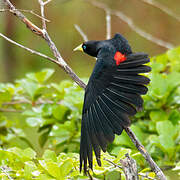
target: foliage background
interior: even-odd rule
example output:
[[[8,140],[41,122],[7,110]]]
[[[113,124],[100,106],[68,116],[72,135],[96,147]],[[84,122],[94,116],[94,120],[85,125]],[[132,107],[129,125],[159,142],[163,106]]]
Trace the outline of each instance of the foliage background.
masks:
[[[0,142],[1,148],[0,152],[1,174],[2,178],[7,179],[2,168],[12,177],[18,179],[61,179],[69,177],[74,179],[85,178],[83,174],[79,174],[79,163],[78,159],[81,113],[84,91],[75,84],[68,80],[63,80],[69,78],[64,72],[50,63],[36,56],[31,55],[1,39],[0,40],[0,79],[2,83],[0,85]],[[149,89],[148,95],[144,96],[144,110],[136,115],[132,120],[132,129],[151,155],[161,168],[163,168],[170,179],[177,178],[180,167],[180,114],[179,110],[180,100],[180,47],[167,51],[163,48],[144,39],[135,33],[125,24],[112,15],[112,26],[113,34],[118,31],[125,35],[132,46],[134,51],[144,51],[150,53],[151,59],[152,73],[148,75],[152,80]],[[47,12],[47,16],[51,21],[47,28],[61,51],[63,56],[80,77],[89,77],[93,67],[94,63],[93,59],[85,55],[77,53],[73,53],[72,49],[81,43],[81,38],[74,28],[74,24],[79,24],[88,35],[89,39],[105,39],[105,12],[83,1],[68,0],[70,1],[53,1],[48,5]],[[136,24],[154,35],[172,43],[177,46],[180,39],[179,33],[180,23],[158,10],[139,1],[135,0],[129,1],[122,0],[120,1],[104,1],[109,7],[120,10],[132,17]],[[6,13],[0,13],[0,31],[5,33],[9,37],[28,46],[45,53],[50,54],[48,47],[41,39],[35,36],[14,17]],[[108,153],[104,154],[102,160],[104,157],[118,164],[120,159],[128,152],[138,162],[138,168],[140,172],[148,172],[148,176],[155,176],[150,171],[144,159],[138,152],[125,133],[116,138],[113,144],[108,147]],[[121,173],[124,179],[123,171],[104,160],[102,169],[95,165],[95,168],[93,176],[97,178],[118,179]],[[39,11],[38,3],[35,1],[26,2],[20,0],[15,2],[20,9],[33,9]],[[170,1],[159,1],[166,5],[178,14],[180,9],[179,0]],[[39,25],[41,23],[39,19],[29,14],[26,15]],[[83,79],[87,82],[87,78]]]

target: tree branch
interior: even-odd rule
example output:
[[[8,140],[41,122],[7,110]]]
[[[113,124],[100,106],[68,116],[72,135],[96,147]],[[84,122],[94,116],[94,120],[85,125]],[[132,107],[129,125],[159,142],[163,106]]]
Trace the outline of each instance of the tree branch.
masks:
[[[126,158],[121,160],[120,161],[122,165],[122,168],[126,177],[126,180],[139,180],[138,172],[136,162],[134,159],[130,158],[130,157],[127,153],[126,156],[125,154]]]
[[[111,15],[109,10],[104,11],[106,12],[106,39],[110,39],[111,37]]]
[[[23,12],[30,13],[41,19],[43,19],[47,22],[49,22],[51,21],[47,19],[42,17],[43,16],[41,16],[37,14],[32,10],[18,9],[17,8],[18,11]],[[0,9],[0,12],[7,12],[7,11],[12,13],[14,12],[9,9]]]
[[[74,24],[75,29],[77,30],[82,37],[85,42],[88,41],[88,37],[86,35],[82,30],[77,24]]]
[[[27,27],[33,32],[37,35],[41,36],[42,38],[43,36],[43,32],[40,28],[35,25],[24,16],[21,12],[17,10],[9,0],[3,0],[6,5],[7,5],[14,15],[18,17],[24,24],[26,24]]]
[[[104,158],[104,160],[108,162],[114,166],[115,167],[119,167],[117,168],[123,169],[123,167],[113,162],[108,159]],[[138,173],[138,175],[151,180],[156,180],[154,178],[150,177],[146,174],[140,173]]]
[[[47,30],[45,29],[47,29],[46,23],[44,19],[45,17],[44,11],[44,7],[47,3],[51,2],[49,1],[43,2],[43,0],[38,0],[38,1],[40,5],[41,13],[42,18],[43,17],[42,21],[42,25],[43,29]]]
[[[131,140],[140,152],[144,157],[150,166],[152,170],[153,171],[154,171],[157,176],[160,180],[166,180],[166,178],[162,171],[153,160],[142,144],[140,142],[132,131],[129,127],[126,127],[125,130],[128,135],[129,136]]]
[[[17,113],[22,113],[24,111],[14,109],[2,108],[0,108],[0,112],[4,112]]]
[[[60,65],[59,62],[52,58],[46,55],[34,50],[24,46],[12,40],[1,33],[0,32],[0,36],[11,43],[21,48],[26,50],[27,51],[28,51],[33,54],[35,54],[49,60],[52,62],[57,64]]]
[[[105,11],[109,11],[110,13],[111,14],[116,16],[126,23],[127,23],[130,28],[138,34],[148,40],[158,45],[168,49],[171,49],[175,47],[174,45],[168,42],[166,42],[146,32],[140,28],[136,25],[135,24],[132,19],[123,13],[119,11],[113,10],[108,7],[103,3],[101,3],[97,1],[93,0],[94,1],[89,0],[85,0],[90,3],[96,7],[97,7],[104,10]]]
[[[151,0],[140,0],[143,1],[145,3],[146,3],[155,7],[159,9],[170,16],[174,18],[178,21],[180,22],[180,16],[179,16],[172,11],[167,7],[157,1]]]
[[[6,166],[1,166],[0,168],[2,172],[6,175],[9,180],[14,180],[9,174],[8,172],[13,170]]]
[[[21,12],[17,10],[13,4],[8,0],[3,0],[4,2],[9,8],[13,13],[16,16],[28,27],[31,31],[37,35],[41,36],[42,38],[46,40],[55,57],[58,62],[57,64],[62,68],[66,71],[65,72],[69,74],[69,75],[80,87],[85,88],[85,83],[81,80],[79,78],[67,64],[61,56],[60,53],[53,42],[45,29],[41,29],[35,25],[24,16]],[[46,4],[51,1],[46,1],[45,4]]]

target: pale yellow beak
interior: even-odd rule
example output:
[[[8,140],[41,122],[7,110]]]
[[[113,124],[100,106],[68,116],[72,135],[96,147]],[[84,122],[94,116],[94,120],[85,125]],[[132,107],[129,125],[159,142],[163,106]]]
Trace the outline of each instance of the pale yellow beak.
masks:
[[[76,50],[83,51],[82,44],[79,45],[79,46],[73,49],[73,51],[78,51]]]

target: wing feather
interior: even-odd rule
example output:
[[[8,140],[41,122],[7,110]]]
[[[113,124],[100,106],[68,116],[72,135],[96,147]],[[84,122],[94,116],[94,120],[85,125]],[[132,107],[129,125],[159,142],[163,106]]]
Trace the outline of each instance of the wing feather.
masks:
[[[148,72],[152,69],[148,66],[144,65],[144,64],[149,62],[148,54],[142,53],[137,53],[128,55],[126,60],[117,67],[112,57],[108,56],[107,50],[103,57],[99,52],[98,59],[85,91],[85,96],[83,110],[82,121],[81,134],[80,157],[80,171],[84,163],[84,171],[87,172],[87,159],[90,168],[92,169],[93,165],[92,149],[94,150],[97,162],[100,167],[101,165],[100,157],[101,153],[101,149],[106,152],[107,145],[114,140],[115,134],[120,135],[125,127],[130,126],[130,121],[129,116],[133,115],[142,108],[143,104],[143,100],[140,95],[146,94],[148,90],[146,86],[150,80],[146,77],[138,74]]]
[[[121,82],[118,83],[112,82],[109,83],[113,86],[110,87],[113,87],[117,89],[119,93],[120,92],[131,93],[142,94],[142,95],[147,93],[148,89],[147,87],[142,85],[136,84],[121,83]]]

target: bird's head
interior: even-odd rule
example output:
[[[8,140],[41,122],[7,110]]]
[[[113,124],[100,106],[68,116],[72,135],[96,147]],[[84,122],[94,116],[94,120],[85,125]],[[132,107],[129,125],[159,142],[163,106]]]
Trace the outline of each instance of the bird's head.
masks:
[[[127,40],[120,34],[117,33],[112,39],[99,41],[89,41],[85,42],[74,49],[74,51],[78,50],[82,51],[91,56],[96,57],[97,57],[99,51],[104,48],[104,50],[108,51],[112,53],[119,51],[123,54],[127,55],[132,53],[130,45],[129,45]]]
[[[96,57],[97,57],[98,52],[100,48],[99,45],[100,41],[88,41],[86,42],[85,42],[74,49],[74,51],[79,50],[84,52],[91,56]]]

